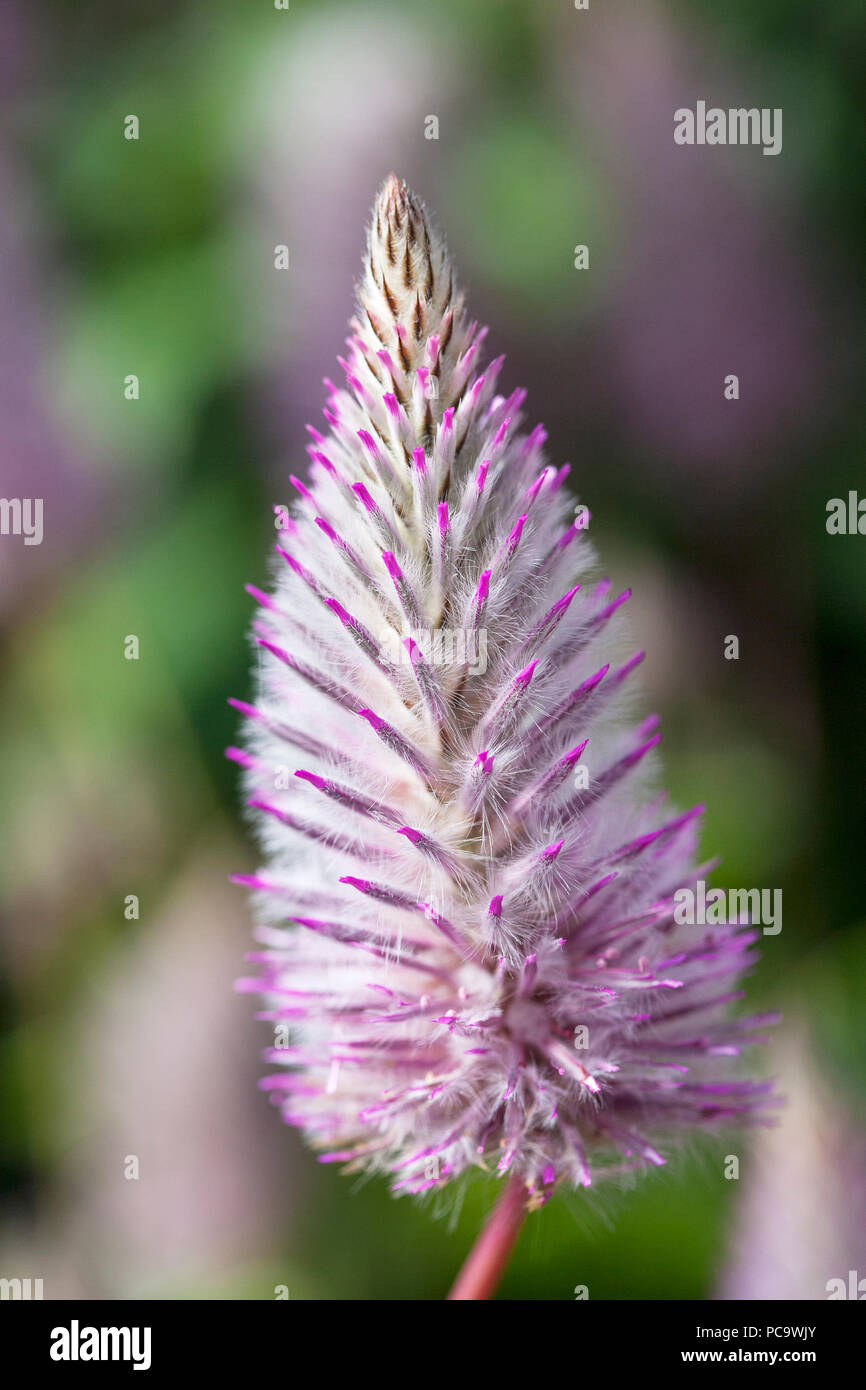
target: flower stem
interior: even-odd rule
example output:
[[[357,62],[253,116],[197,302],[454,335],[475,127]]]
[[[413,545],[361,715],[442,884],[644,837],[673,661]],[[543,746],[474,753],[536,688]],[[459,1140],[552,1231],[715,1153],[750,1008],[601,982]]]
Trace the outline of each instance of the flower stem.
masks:
[[[527,1212],[527,1191],[522,1179],[514,1175],[507,1183],[468,1256],[448,1296],[448,1301],[476,1301],[489,1299],[496,1290],[514,1248]]]

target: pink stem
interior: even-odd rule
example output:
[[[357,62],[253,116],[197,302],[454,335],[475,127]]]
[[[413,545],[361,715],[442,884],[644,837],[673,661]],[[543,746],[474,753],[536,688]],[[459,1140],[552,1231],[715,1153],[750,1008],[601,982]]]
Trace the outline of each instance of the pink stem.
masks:
[[[468,1256],[448,1297],[448,1301],[475,1301],[489,1299],[496,1290],[518,1238],[527,1210],[527,1189],[522,1179],[515,1176],[509,1180]]]

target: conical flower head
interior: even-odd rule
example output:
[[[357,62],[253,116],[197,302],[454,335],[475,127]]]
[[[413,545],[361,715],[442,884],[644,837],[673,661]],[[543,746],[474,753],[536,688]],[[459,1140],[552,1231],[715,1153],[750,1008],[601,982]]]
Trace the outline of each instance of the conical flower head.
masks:
[[[724,1075],[756,1025],[728,1019],[725,1010],[757,934],[748,928],[677,926],[673,896],[707,870],[694,864],[699,807],[679,815],[651,790],[657,720],[628,725],[629,678],[642,658],[622,647],[621,610],[628,597],[593,579],[586,511],[562,487],[567,470],[544,465],[544,429],[521,429],[522,391],[497,392],[502,359],[482,363],[484,331],[468,319],[445,245],[418,199],[392,175],[375,203],[341,388],[328,382],[327,432],[311,429],[309,476],[281,533],[274,591],[258,598],[259,691],[256,706],[239,706],[250,721],[247,751],[230,750],[243,765],[268,865],[246,881],[257,893],[260,974],[240,987],[265,994],[276,1042],[266,1055],[279,1068],[261,1084],[327,1160],[388,1172],[397,1191],[440,1186],[472,1166],[518,1174],[539,1202],[560,1182],[587,1186],[596,1174],[664,1162],[662,1151],[679,1133],[750,1113],[763,1101],[764,1086]]]

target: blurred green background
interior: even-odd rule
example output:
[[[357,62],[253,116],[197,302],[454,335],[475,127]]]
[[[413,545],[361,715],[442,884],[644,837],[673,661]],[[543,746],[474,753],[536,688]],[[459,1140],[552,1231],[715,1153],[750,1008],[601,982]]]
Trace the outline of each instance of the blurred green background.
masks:
[[[862,393],[863,72],[866,22],[859,2],[618,0],[578,12],[568,0],[323,3],[55,3],[0,0],[0,252],[0,454],[4,497],[44,497],[44,543],[0,537],[3,970],[0,1066],[0,1275],[43,1277],[46,1297],[270,1298],[279,1284],[294,1298],[441,1298],[492,1196],[477,1182],[438,1211],[320,1167],[254,1089],[267,1032],[232,988],[250,943],[250,907],[227,875],[256,865],[224,747],[238,734],[226,697],[250,695],[247,582],[265,581],[274,503],[289,502],[288,473],[304,470],[304,421],[316,419],[345,331],[368,209],[378,184],[393,167],[435,208],[494,353],[507,351],[506,386],[528,385],[531,418],[546,421],[552,461],[568,459],[607,572],[634,587],[633,636],[647,651],[645,699],[664,716],[667,781],[680,802],[706,801],[705,852],[725,856],[715,884],[783,888],[784,930],[766,941],[751,1004],[787,1015],[763,1062],[790,1098],[779,1129],[697,1148],[628,1190],[557,1198],[527,1225],[501,1297],[570,1299],[579,1284],[594,1298],[824,1297],[824,1281],[866,1267],[866,914],[863,891],[866,641],[866,537],[826,534],[826,501],[866,487]],[[675,147],[672,111],[702,98],[715,105],[783,108],[784,150]],[[721,1177],[727,1153],[742,1157],[739,1182]],[[740,400],[723,399],[726,374],[739,374]],[[590,269],[574,270],[575,245],[589,246]],[[740,660],[723,659],[727,635],[740,637]],[[274,269],[276,245],[290,247],[290,270]],[[139,400],[123,396],[128,373],[140,377]],[[139,140],[123,138],[127,115],[139,117]],[[139,638],[139,660],[123,657],[128,636]]]

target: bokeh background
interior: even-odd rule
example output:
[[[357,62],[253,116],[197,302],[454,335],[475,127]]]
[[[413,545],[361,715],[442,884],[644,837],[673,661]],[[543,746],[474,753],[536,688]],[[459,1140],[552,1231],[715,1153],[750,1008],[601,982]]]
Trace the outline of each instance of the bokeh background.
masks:
[[[249,695],[246,581],[264,582],[275,504],[289,501],[288,473],[304,468],[304,421],[316,418],[345,330],[367,211],[378,183],[394,167],[436,208],[494,351],[507,351],[506,386],[528,385],[532,417],[546,422],[552,461],[568,460],[608,573],[634,588],[633,635],[647,649],[646,702],[662,714],[668,784],[681,802],[707,801],[705,851],[725,856],[716,885],[783,888],[784,924],[751,982],[752,1004],[786,1013],[762,1062],[789,1097],[778,1127],[694,1149],[627,1192],[558,1197],[529,1223],[500,1295],[506,1298],[660,1298],[824,1298],[826,1280],[866,1269],[866,916],[864,905],[866,537],[826,534],[826,501],[866,485],[862,399],[864,14],[859,0],[596,0],[582,13],[568,0],[291,0],[290,10],[226,0],[0,1],[0,493],[45,498],[42,546],[0,537],[3,969],[0,1068],[0,1276],[43,1277],[45,1297],[272,1298],[279,1284],[295,1299],[441,1298],[491,1199],[478,1183],[442,1213],[318,1165],[255,1089],[267,1030],[232,988],[250,944],[250,907],[227,875],[256,865],[224,747],[238,732],[225,697]],[[783,108],[783,150],[675,147],[672,111],[702,98],[714,105]],[[723,1179],[725,1154],[741,1156],[740,1180]],[[574,270],[574,245],[590,246],[590,270]],[[740,401],[723,399],[726,374],[740,376]],[[140,140],[123,139],[125,115],[140,117]],[[140,376],[140,400],[123,398],[127,373]],[[274,269],[274,246],[290,247],[290,270]],[[740,660],[724,660],[725,636],[740,637]],[[123,658],[128,635],[139,637],[140,659]]]

